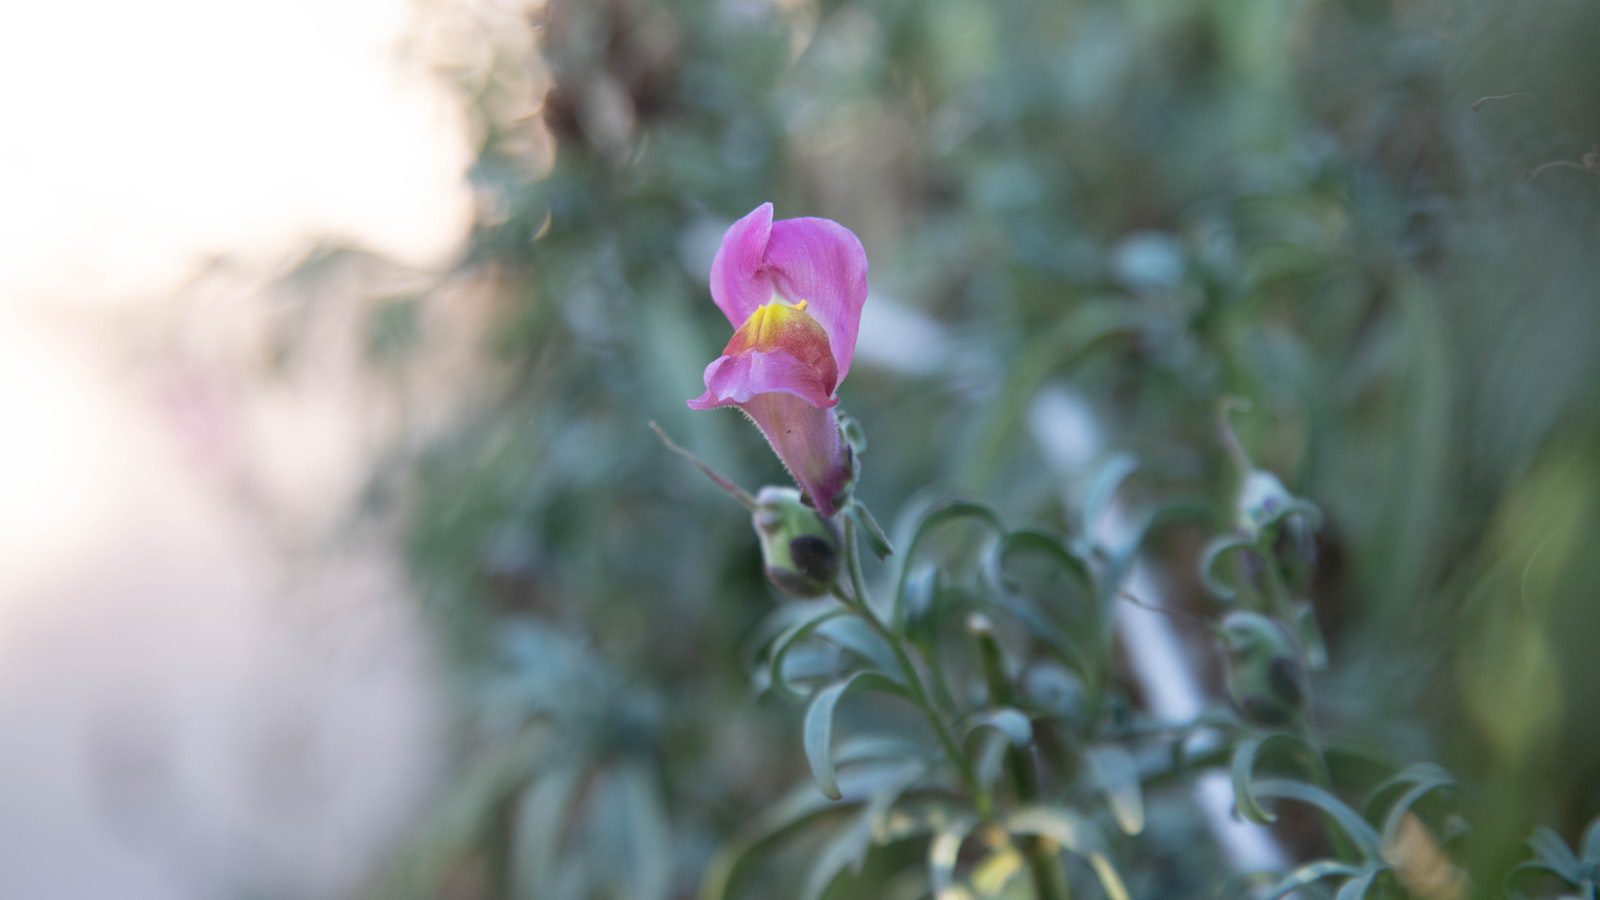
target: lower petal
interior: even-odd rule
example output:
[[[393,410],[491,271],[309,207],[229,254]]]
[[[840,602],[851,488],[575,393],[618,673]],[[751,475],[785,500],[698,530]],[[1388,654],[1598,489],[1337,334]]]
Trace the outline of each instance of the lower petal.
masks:
[[[721,357],[709,364],[704,373],[706,392],[700,397],[688,402],[693,409],[704,409],[725,405],[742,405],[763,394],[778,392],[794,396],[813,406],[830,407],[837,405],[837,398],[832,397],[831,372],[822,372],[798,360],[789,353],[780,351],[749,351]]]

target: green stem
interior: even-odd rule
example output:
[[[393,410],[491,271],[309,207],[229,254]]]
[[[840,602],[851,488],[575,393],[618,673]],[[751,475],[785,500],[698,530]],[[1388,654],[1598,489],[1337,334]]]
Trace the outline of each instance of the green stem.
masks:
[[[1267,592],[1275,614],[1289,633],[1306,680],[1304,686],[1306,694],[1304,705],[1299,714],[1300,736],[1307,748],[1311,761],[1311,774],[1318,786],[1333,794],[1334,788],[1324,745],[1314,723],[1314,698],[1309,680],[1312,669],[1310,651],[1300,631],[1298,618],[1292,604],[1292,596],[1280,572],[1269,534],[1264,543],[1266,548],[1263,553]],[[1329,836],[1336,853],[1341,856],[1353,854],[1356,850],[1338,829],[1329,829]]]
[[[1038,837],[1026,836],[1017,841],[1029,868],[1037,900],[1064,900],[1070,895],[1059,862]],[[1018,702],[1010,679],[1006,674],[999,646],[985,617],[969,627],[978,640],[983,672],[989,691],[991,707],[1012,707]],[[1040,786],[1031,754],[1024,748],[1009,745],[1005,752],[1005,760],[1014,791],[1019,801],[1026,803],[1039,798]]]
[[[857,611],[890,648],[906,680],[912,701],[920,708],[929,722],[942,748],[954,767],[964,787],[973,800],[980,817],[990,819],[994,813],[992,797],[982,789],[971,762],[962,751],[943,719],[931,702],[919,670],[915,665],[902,641],[880,618],[870,600],[862,570],[854,519],[846,515],[844,523],[844,538],[852,597],[840,595],[840,599]]]

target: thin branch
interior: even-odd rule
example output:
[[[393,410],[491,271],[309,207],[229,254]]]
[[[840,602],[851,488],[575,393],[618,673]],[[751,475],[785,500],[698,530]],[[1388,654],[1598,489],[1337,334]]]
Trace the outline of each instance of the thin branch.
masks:
[[[1252,406],[1249,400],[1235,396],[1223,397],[1218,407],[1217,422],[1221,439],[1230,458],[1242,476],[1250,472],[1253,466],[1248,454],[1239,440],[1230,421],[1231,414],[1236,411],[1248,412]]]
[[[1205,617],[1186,610],[1175,608],[1155,605],[1142,600],[1126,590],[1119,590],[1118,598],[1147,611],[1167,616],[1208,631],[1215,631],[1215,624]]]
[[[1527,96],[1529,95],[1525,92],[1517,92],[1500,95],[1494,95],[1482,97],[1472,103],[1470,107],[1471,111],[1476,112],[1480,110],[1486,104]]]
[[[1526,178],[1531,181],[1537,178],[1547,170],[1556,169],[1571,169],[1589,174],[1594,174],[1593,170],[1586,166],[1579,163],[1566,160],[1556,160],[1541,164],[1527,173]]]
[[[748,510],[754,512],[757,506],[756,501],[750,494],[717,472],[689,451],[674,442],[655,421],[651,420],[648,424],[651,429],[667,448],[690,462],[711,480]]]

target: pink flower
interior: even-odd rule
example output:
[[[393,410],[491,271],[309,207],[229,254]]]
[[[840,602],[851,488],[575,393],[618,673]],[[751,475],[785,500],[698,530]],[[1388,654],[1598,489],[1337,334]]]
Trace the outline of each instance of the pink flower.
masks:
[[[853,356],[861,311],[867,296],[867,259],[857,236],[833,221],[814,217],[772,221],[773,207],[767,202],[728,228],[711,269],[710,284],[713,299],[737,330],[720,357],[704,370],[705,394],[687,402],[694,410],[735,405],[751,418],[817,509],[825,516],[836,515],[852,474],[851,451],[841,435],[834,407],[839,403],[834,393],[848,372]]]

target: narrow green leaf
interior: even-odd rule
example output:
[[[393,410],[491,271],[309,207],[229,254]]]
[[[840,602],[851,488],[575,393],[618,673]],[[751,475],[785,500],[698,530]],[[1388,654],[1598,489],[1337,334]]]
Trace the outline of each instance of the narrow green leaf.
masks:
[[[924,762],[935,757],[936,751],[919,742],[897,736],[875,735],[858,735],[839,739],[835,744],[834,757],[838,765],[873,762],[902,764],[909,759]]]
[[[955,871],[961,847],[975,823],[969,816],[962,816],[945,824],[937,830],[929,844],[928,861],[930,886],[935,897],[943,898],[955,888]]]
[[[524,900],[534,900],[539,896],[540,886],[552,880],[559,851],[559,842],[578,783],[579,769],[566,766],[553,769],[544,774],[523,790],[515,806],[511,837],[513,852],[511,878],[511,891],[514,897]]]
[[[863,857],[871,843],[872,836],[863,820],[859,818],[848,826],[840,830],[816,853],[800,896],[805,900],[818,900],[853,861]]]
[[[859,616],[834,618],[823,624],[817,629],[817,634],[832,643],[855,654],[868,662],[881,673],[897,681],[901,680],[893,651],[879,634]]]
[[[1306,886],[1326,878],[1338,876],[1349,877],[1358,876],[1365,871],[1362,867],[1331,860],[1320,860],[1296,869],[1275,885],[1262,900],[1278,900]]]
[[[1056,656],[1060,661],[1087,681],[1098,676],[1099,667],[1089,656],[1075,637],[1054,622],[1037,607],[1032,599],[1018,595],[1008,595],[997,598],[992,606],[1007,613],[1038,639],[1042,648]]]
[[[847,812],[851,807],[849,803],[835,803],[819,795],[811,784],[805,784],[794,789],[758,816],[753,823],[736,835],[713,860],[708,869],[701,893],[702,900],[724,900],[740,872],[759,850],[814,822]]]
[[[1035,806],[1022,809],[1006,817],[1001,824],[1013,835],[1034,835],[1050,839],[1065,849],[1085,859],[1095,872],[1110,900],[1128,900],[1129,894],[1107,855],[1102,836],[1092,824],[1068,809],[1051,806]]]
[[[1061,538],[1041,529],[1026,528],[1006,533],[996,544],[992,553],[993,572],[998,584],[1006,585],[1004,570],[1007,560],[1015,553],[1031,551],[1045,555],[1079,581],[1082,586],[1092,591],[1094,586],[1094,578],[1088,562],[1070,548]]]
[[[1014,746],[1025,747],[1032,741],[1033,733],[1031,721],[1027,715],[1014,708],[1005,707],[975,713],[970,718],[966,726],[966,736],[968,737],[980,730],[987,728],[999,733]]]
[[[958,820],[969,815],[953,802],[942,797],[930,801],[926,800],[914,805],[903,802],[888,811],[876,825],[874,839],[880,845],[925,835],[933,835]]]
[[[1256,797],[1282,798],[1294,800],[1316,806],[1333,819],[1356,846],[1366,860],[1379,863],[1382,859],[1382,847],[1379,835],[1362,817],[1336,797],[1319,787],[1285,779],[1270,779],[1257,782],[1254,787]]]
[[[1513,867],[1507,874],[1503,882],[1503,889],[1506,896],[1512,900],[1527,900],[1528,895],[1512,887],[1527,874],[1533,873],[1551,877],[1559,880],[1573,887],[1581,887],[1578,882],[1571,881],[1561,872],[1542,862],[1524,862]]]
[[[859,762],[889,749],[887,745],[864,752],[859,745],[873,742],[850,740],[840,747],[838,758],[854,763],[850,769],[840,774],[839,779],[843,802],[832,801],[822,796],[810,782],[797,786],[740,830],[714,859],[708,869],[701,893],[702,900],[724,900],[746,867],[764,849],[783,842],[798,831],[850,813],[867,798],[876,796],[903,775],[908,763],[872,764]],[[890,823],[914,830],[915,824],[900,823],[895,815]],[[919,808],[915,814],[925,817],[933,814]]]
[[[962,500],[950,500],[936,504],[923,515],[907,545],[897,582],[891,619],[891,624],[897,629],[904,623],[906,580],[912,571],[917,551],[929,535],[945,524],[965,518],[975,520],[999,535],[1005,534],[1004,522],[993,509],[984,504]]]
[[[1294,612],[1295,626],[1305,647],[1307,665],[1312,671],[1320,671],[1327,668],[1329,661],[1326,644],[1311,604],[1303,602],[1296,605]]]
[[[1007,893],[1007,887],[1028,869],[1025,858],[1017,845],[1010,844],[995,848],[985,854],[973,867],[968,880],[972,890],[979,898],[994,898],[1012,896]]]
[[[1107,563],[1100,578],[1104,584],[1121,584],[1139,553],[1150,536],[1171,524],[1181,522],[1209,523],[1212,519],[1212,509],[1208,502],[1200,498],[1188,498],[1170,502],[1140,513],[1120,547],[1106,548]]]
[[[1572,885],[1578,885],[1583,875],[1581,863],[1555,831],[1546,826],[1538,826],[1526,841],[1539,861]]]
[[[853,688],[880,690],[904,696],[905,690],[900,684],[876,672],[865,671],[855,673],[818,691],[812,700],[805,717],[803,736],[804,749],[815,779],[823,794],[833,800],[841,799],[832,747],[835,709],[839,701]]]
[[[1276,509],[1271,515],[1260,523],[1261,530],[1266,531],[1275,527],[1292,515],[1298,515],[1303,517],[1307,520],[1307,524],[1314,530],[1319,529],[1322,523],[1322,514],[1320,509],[1314,504],[1302,498],[1295,497]]]
[[[1262,826],[1276,821],[1276,815],[1261,805],[1257,799],[1252,785],[1254,768],[1259,751],[1266,742],[1280,735],[1276,732],[1249,738],[1239,743],[1234,750],[1231,762],[1231,775],[1237,811],[1248,820]]]
[[[1364,900],[1371,889],[1376,879],[1383,869],[1379,867],[1373,867],[1347,880],[1340,888],[1336,894],[1334,900]]]
[[[791,649],[804,641],[814,633],[817,628],[830,620],[846,614],[848,610],[841,606],[832,606],[792,625],[773,641],[768,665],[770,686],[792,697],[804,696],[790,684],[784,673],[783,664]]]
[[[1456,783],[1452,776],[1441,767],[1431,763],[1422,763],[1409,766],[1386,781],[1373,791],[1373,800],[1377,799],[1388,790],[1403,785],[1408,785],[1388,809],[1381,832],[1385,846],[1393,846],[1401,824],[1406,813],[1427,794],[1435,790],[1455,787]]]
[[[1099,466],[1085,493],[1081,511],[1080,534],[1093,535],[1098,533],[1101,521],[1111,506],[1113,498],[1122,485],[1138,468],[1138,461],[1131,453],[1118,453]]]
[[[1102,745],[1088,749],[1086,756],[1089,768],[1104,793],[1112,815],[1118,826],[1125,834],[1136,835],[1142,832],[1145,822],[1141,783],[1137,761],[1127,750],[1115,745]]]
[[[1218,575],[1215,570],[1224,557],[1234,552],[1253,549],[1255,545],[1255,539],[1234,535],[1220,535],[1208,542],[1199,562],[1199,572],[1203,583],[1210,593],[1218,599],[1225,602],[1231,602],[1238,598],[1238,592]]]
[[[1587,827],[1582,837],[1581,846],[1583,856],[1585,860],[1594,865],[1600,865],[1600,817],[1596,817]]]
[[[828,841],[816,855],[802,892],[803,900],[818,900],[847,867],[858,872],[871,846],[878,840],[882,820],[907,789],[926,773],[928,767],[919,761],[901,766],[885,786],[874,792],[855,819]]]
[[[746,665],[753,673],[762,670],[776,640],[801,623],[827,611],[841,608],[839,602],[832,598],[813,601],[795,601],[779,605],[759,623],[746,643]]]
[[[862,533],[866,536],[868,544],[878,559],[882,560],[894,554],[892,543],[878,522],[865,505],[859,502],[852,502],[849,512],[861,526]]]
[[[614,857],[629,860],[629,865],[623,870],[610,873],[613,883],[627,900],[665,900],[670,891],[673,864],[671,840],[659,788],[655,778],[642,763],[632,762],[607,769],[591,783],[591,808],[594,812],[593,824],[604,824],[598,831],[601,843]]]

